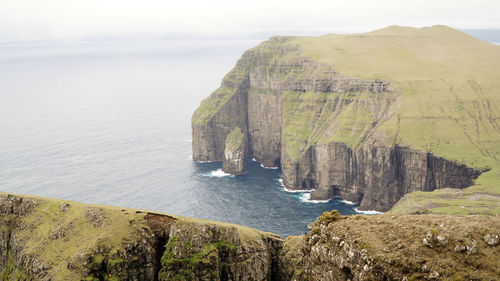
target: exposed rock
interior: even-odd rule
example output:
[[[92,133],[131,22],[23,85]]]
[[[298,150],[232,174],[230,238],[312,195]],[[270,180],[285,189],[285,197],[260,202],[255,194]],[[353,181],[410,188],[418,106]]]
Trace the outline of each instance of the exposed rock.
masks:
[[[495,246],[499,244],[500,238],[498,234],[486,234],[484,237],[484,241],[490,246]]]
[[[224,172],[229,173],[233,175],[237,175],[246,174],[246,163],[247,147],[246,136],[239,127],[235,127],[227,136],[225,144],[224,157],[222,169]]]
[[[297,165],[304,162],[311,163],[308,169],[297,169],[299,173],[295,174],[302,183],[294,183],[302,188],[316,188],[311,195],[311,199],[325,199],[338,196],[350,201],[361,203],[360,210],[372,210],[387,211],[404,195],[413,191],[429,191],[452,186],[458,188],[468,187],[480,173],[475,170],[463,165],[437,157],[429,153],[420,152],[407,147],[401,147],[397,145],[393,147],[382,147],[364,146],[355,151],[342,143],[332,143],[327,145],[319,145],[312,148],[311,156],[306,153]],[[283,171],[283,180],[285,184],[292,182],[292,186],[295,180],[289,180],[287,171]],[[307,171],[307,175],[302,175],[301,171]],[[316,178],[320,182],[314,182]],[[305,181],[304,178],[311,178]]]
[[[61,206],[61,211],[63,212],[67,212],[71,206],[71,205],[65,202],[63,202],[59,205]]]
[[[267,236],[266,239],[261,239],[257,236],[250,240],[234,227],[223,227],[213,224],[201,224],[193,222],[173,225],[170,231],[169,238],[165,252],[161,260],[162,268],[159,274],[159,280],[172,280],[176,279],[197,280],[270,280],[272,273],[272,264],[273,254],[268,248],[273,248],[272,241],[278,242],[279,248],[281,239],[277,236]]]
[[[430,273],[428,277],[428,279],[432,280],[434,279],[438,279],[440,276],[439,272],[435,271],[434,271]]]
[[[50,239],[59,239],[63,238],[71,231],[72,227],[72,222],[68,224],[62,224],[58,226],[57,227],[49,236]]]
[[[87,207],[85,211],[85,215],[88,219],[89,222],[95,227],[102,227],[104,226],[106,222],[105,223],[106,218],[104,213],[102,209],[90,207]]]
[[[476,240],[472,240],[467,246],[466,244],[467,254],[469,255],[478,253],[477,252],[477,244]]]
[[[445,234],[440,234],[433,230],[431,231],[426,233],[426,235],[424,239],[423,238],[423,243],[427,246],[431,248],[433,248],[437,246],[439,247],[443,247],[447,245],[448,243],[448,236]]]
[[[458,244],[460,245],[456,245],[454,249],[454,251],[458,253],[463,252],[465,252],[467,249],[468,248],[464,245]]]

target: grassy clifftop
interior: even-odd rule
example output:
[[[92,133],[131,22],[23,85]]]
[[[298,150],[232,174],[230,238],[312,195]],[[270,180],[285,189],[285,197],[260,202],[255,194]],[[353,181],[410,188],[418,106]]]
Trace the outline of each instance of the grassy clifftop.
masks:
[[[376,216],[340,216],[337,211],[323,213],[319,220],[309,225],[310,233],[304,236],[290,237],[286,240],[282,254],[282,261],[288,265],[284,269],[290,280],[462,280],[497,280],[500,276],[498,265],[500,250],[498,243],[497,233],[500,226],[500,217],[466,217],[435,215],[404,215],[394,216],[385,214]]]
[[[476,168],[497,167],[500,163],[500,69],[500,47],[474,38],[459,31],[443,26],[437,26],[417,29],[406,27],[392,26],[387,28],[363,34],[351,35],[327,35],[319,37],[296,37],[288,43],[300,46],[302,56],[309,57],[321,62],[329,63],[342,73],[353,77],[365,79],[384,79],[392,82],[402,95],[392,109],[393,117],[377,129],[386,135],[386,143],[390,145],[395,142],[425,151],[430,151],[439,156],[458,161]]]
[[[188,264],[182,264],[183,275],[195,275],[202,274],[194,271],[197,267],[211,268],[211,274],[219,274],[218,261],[223,251],[211,251],[207,262],[201,250],[207,245],[230,243],[234,249],[246,248],[245,257],[254,259],[253,265],[260,265],[262,270],[257,270],[254,274],[267,274],[268,268],[261,266],[268,263],[265,254],[267,247],[264,241],[280,241],[279,236],[243,226],[226,223],[154,213],[143,210],[86,204],[72,201],[44,198],[33,196],[17,195],[0,192],[0,280],[157,280],[159,273],[172,275],[171,279],[165,278],[160,280],[177,280],[178,269],[162,262],[168,258],[177,262],[196,254],[200,257],[200,261],[194,260]],[[233,274],[244,272],[245,268],[241,269],[239,262],[242,258],[235,254],[233,259],[225,260],[230,266]],[[169,241],[177,241],[178,245],[173,253],[165,250]]]
[[[474,186],[462,192],[447,190],[430,193],[419,192],[411,194],[393,210],[399,212],[417,209],[430,209],[438,212],[462,214],[469,213],[500,213],[500,78],[500,46],[481,41],[459,31],[443,26],[416,28],[393,26],[364,34],[350,35],[327,35],[319,37],[296,37],[288,43],[300,46],[303,56],[334,65],[340,72],[353,77],[367,79],[384,79],[392,82],[401,94],[392,109],[392,118],[378,126],[377,130],[385,137],[386,144],[390,145],[394,143],[405,145],[423,151],[429,151],[438,156],[457,161],[472,167],[491,171],[482,174]]]

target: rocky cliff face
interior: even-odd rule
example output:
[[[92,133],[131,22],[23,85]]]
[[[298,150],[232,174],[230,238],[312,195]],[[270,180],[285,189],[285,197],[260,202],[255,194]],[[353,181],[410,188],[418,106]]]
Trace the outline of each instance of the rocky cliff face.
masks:
[[[200,161],[222,161],[226,136],[236,127],[241,128],[248,140],[246,150],[249,157],[253,157],[265,166],[281,166],[283,173],[283,182],[288,189],[313,189],[312,199],[327,199],[338,196],[348,200],[361,203],[360,209],[387,211],[405,194],[415,191],[431,191],[447,187],[464,188],[471,185],[483,170],[471,168],[461,163],[437,156],[431,151],[421,151],[401,142],[397,121],[392,134],[387,134],[387,127],[395,120],[399,120],[398,101],[403,93],[394,85],[386,80],[353,78],[341,73],[330,64],[302,56],[300,47],[289,37],[274,37],[245,53],[234,68],[224,79],[220,88],[204,101],[193,115],[193,159]]]
[[[339,196],[349,201],[360,202],[360,209],[388,211],[402,197],[406,194],[415,191],[430,191],[446,187],[464,188],[473,184],[473,180],[479,176],[479,171],[460,164],[437,157],[430,153],[420,152],[407,147],[401,147],[397,145],[390,147],[364,146],[354,151],[343,143],[336,142],[312,147],[311,152],[305,155],[308,159],[301,160],[311,163],[306,175],[299,173],[293,174],[300,179],[310,177],[312,181],[302,181],[302,188],[315,188],[311,195],[311,199],[321,199]]]
[[[500,276],[498,269],[500,253],[500,217],[463,217],[428,215],[394,216],[387,215],[342,217],[337,211],[325,212],[318,220],[309,225],[309,233],[304,236],[289,237],[284,241],[276,235],[237,225],[172,216],[139,210],[81,204],[76,202],[0,193],[0,280],[227,280],[305,281],[360,280],[497,280]]]

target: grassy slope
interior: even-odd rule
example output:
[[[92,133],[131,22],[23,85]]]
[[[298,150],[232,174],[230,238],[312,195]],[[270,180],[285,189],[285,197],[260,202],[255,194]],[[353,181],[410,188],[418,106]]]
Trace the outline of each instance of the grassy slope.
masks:
[[[23,253],[33,256],[47,264],[52,266],[50,273],[55,280],[80,280],[84,271],[78,263],[78,256],[95,255],[100,247],[109,249],[107,262],[109,267],[114,261],[110,257],[118,251],[123,251],[125,243],[133,243],[141,238],[140,233],[142,228],[149,228],[144,215],[149,211],[126,208],[81,203],[65,200],[44,198],[35,196],[9,194],[18,197],[34,199],[39,202],[31,214],[20,218],[22,225],[27,226],[22,229],[14,229],[15,237],[23,241],[24,247]],[[171,216],[177,219],[178,223],[194,223],[202,226],[208,224],[226,228],[235,228],[238,232],[244,243],[252,243],[256,240],[269,236],[278,237],[274,234],[260,231],[252,228],[234,224],[177,216]],[[89,208],[100,214],[103,219],[102,226],[95,227],[85,214]],[[65,229],[65,235],[58,239],[50,237],[60,229]],[[65,213],[62,208],[63,204],[70,204],[68,209]],[[0,217],[0,225],[9,217]],[[75,268],[71,270],[67,268],[70,262]],[[0,192],[0,196],[6,196],[10,193]],[[1,227],[0,232],[5,230]]]
[[[195,112],[192,117],[192,122],[196,124],[203,124],[209,121],[229,100],[235,93],[237,89],[235,88],[226,88],[220,87],[212,93],[209,97],[202,101],[199,108]]]
[[[461,214],[470,213],[500,213],[500,78],[500,47],[471,37],[459,31],[443,26],[428,27],[420,29],[393,26],[384,29],[357,35],[327,35],[319,37],[298,37],[291,40],[288,44],[299,45],[302,51],[300,55],[331,64],[343,74],[357,78],[372,79],[382,79],[392,81],[401,94],[393,108],[392,118],[377,126],[377,131],[385,135],[386,144],[399,143],[424,151],[430,151],[439,156],[466,164],[472,167],[492,170],[480,176],[475,185],[462,192],[448,190],[430,193],[412,193],[394,208],[394,212],[405,212],[409,209],[430,208],[432,212]]]

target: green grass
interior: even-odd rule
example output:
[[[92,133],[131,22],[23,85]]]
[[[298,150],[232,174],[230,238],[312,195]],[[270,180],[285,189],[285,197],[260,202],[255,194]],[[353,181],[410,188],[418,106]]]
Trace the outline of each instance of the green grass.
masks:
[[[192,122],[196,124],[202,124],[210,120],[213,115],[219,111],[236,92],[237,88],[223,88],[221,87],[214,91],[209,97],[202,101],[199,108],[195,112],[192,117]]]
[[[242,131],[239,127],[236,127],[227,135],[225,145],[226,143],[226,148],[233,151],[238,149],[241,145],[244,137],[244,135]]]
[[[22,231],[16,235],[24,244],[24,252],[36,257],[53,267],[52,273],[57,280],[77,278],[79,272],[68,270],[68,263],[80,254],[91,255],[97,250],[99,246],[104,246],[109,249],[109,253],[112,254],[122,249],[124,242],[139,238],[139,229],[130,226],[130,222],[134,221],[140,224],[144,224],[144,214],[137,214],[133,212],[124,212],[115,208],[87,205],[75,202],[69,202],[70,207],[66,212],[62,212],[61,203],[69,201],[44,199],[37,207],[33,213],[21,219],[23,223],[32,227],[32,231]],[[102,211],[105,224],[101,227],[95,227],[86,216],[87,208],[94,208]],[[50,238],[57,229],[65,229],[66,235],[58,239]],[[93,256],[93,263],[100,264],[106,257],[100,254]]]
[[[141,210],[109,206],[85,204],[72,201],[44,198],[35,196],[16,195],[0,192],[0,196],[16,196],[28,199],[33,199],[38,203],[32,213],[25,216],[10,215],[0,217],[1,231],[13,233],[23,246],[22,253],[42,262],[51,267],[48,274],[55,280],[79,280],[84,279],[89,269],[98,268],[105,264],[107,268],[112,268],[124,263],[134,262],[134,258],[127,260],[116,254],[124,249],[124,244],[129,243],[142,239],[141,232],[149,227],[145,218],[147,210]],[[279,236],[240,225],[178,216],[174,216],[179,224],[184,224],[195,233],[208,225],[220,228],[229,233],[236,233],[242,244],[247,245],[259,244],[266,237],[280,238]],[[192,243],[189,239],[182,245],[177,245],[177,239],[173,236],[167,244],[165,254],[171,253],[175,246],[181,247],[186,251],[191,251]],[[96,227],[86,214],[88,209],[94,210],[102,216],[102,225]],[[16,268],[12,263],[11,268],[1,274],[5,276],[24,276],[23,269]],[[209,244],[217,250],[225,249],[231,251],[235,250],[233,245],[222,241]],[[52,236],[59,229],[65,229],[66,234],[57,239]],[[91,260],[85,269],[78,257],[85,259],[90,256]],[[69,208],[64,212],[62,205],[69,204]],[[106,276],[110,280],[118,277]],[[92,280],[93,276],[87,276]],[[18,227],[23,224],[23,228]]]
[[[492,170],[481,175],[474,186],[468,189],[471,193],[482,192],[500,194],[500,78],[500,47],[471,37],[459,31],[443,26],[416,28],[392,26],[384,29],[362,34],[346,35],[337,35],[331,34],[318,37],[295,37],[287,43],[300,47],[302,56],[311,58],[331,65],[343,74],[356,78],[369,79],[383,79],[391,82],[398,91],[399,96],[390,110],[390,118],[381,120],[375,129],[377,133],[387,145],[397,144],[404,145],[423,151],[429,151],[438,156],[459,162],[478,169],[490,168]],[[357,106],[345,109],[332,123],[348,130],[337,130],[327,141],[342,141],[355,149],[363,140],[370,140],[366,133],[371,129],[368,124],[373,118],[367,109]],[[460,201],[452,201],[442,202],[438,200],[426,206],[437,205],[431,211],[441,213],[465,214],[470,213],[500,213],[499,207],[476,200],[471,207],[462,206]],[[432,200],[436,193],[418,194],[407,196],[406,207],[418,203],[419,199]],[[311,138],[307,132],[294,129],[300,139]],[[400,205],[393,211],[404,212],[405,208]],[[297,144],[292,149],[300,148]],[[462,198],[470,198],[469,194]]]
[[[177,219],[179,223],[195,223],[201,225],[205,224],[217,226],[227,228],[234,228],[238,233],[243,243],[251,243],[259,240],[266,236],[270,236],[275,238],[279,238],[281,237],[273,233],[268,232],[260,231],[256,229],[245,226],[223,222],[207,220],[195,218],[174,215],[170,215]]]
[[[3,263],[3,269],[0,273],[0,280],[22,281],[30,281],[34,280],[33,276],[31,276],[27,273],[25,269],[23,268],[16,267],[14,263],[11,255],[7,255],[9,256],[6,256],[6,261],[4,265]]]
[[[375,94],[371,93],[331,93],[309,92],[294,92],[288,91],[283,94],[283,143],[287,153],[295,162],[311,145],[335,142],[342,142],[353,148],[357,148],[362,142],[366,138],[374,131],[376,122],[380,119],[380,113],[385,110],[384,106],[394,98],[394,94],[386,93]]]
[[[301,55],[331,64],[343,74],[357,78],[369,79],[378,78],[389,80],[395,84],[401,95],[398,99],[391,118],[378,130],[387,135],[387,144],[390,145],[399,128],[398,142],[420,150],[431,151],[437,155],[479,168],[491,165],[498,165],[500,157],[500,124],[497,120],[500,116],[500,64],[500,47],[473,38],[461,32],[442,26],[418,29],[395,26],[369,33],[354,35],[327,35],[319,37],[298,37],[291,40],[288,44],[301,46],[302,51]]]

